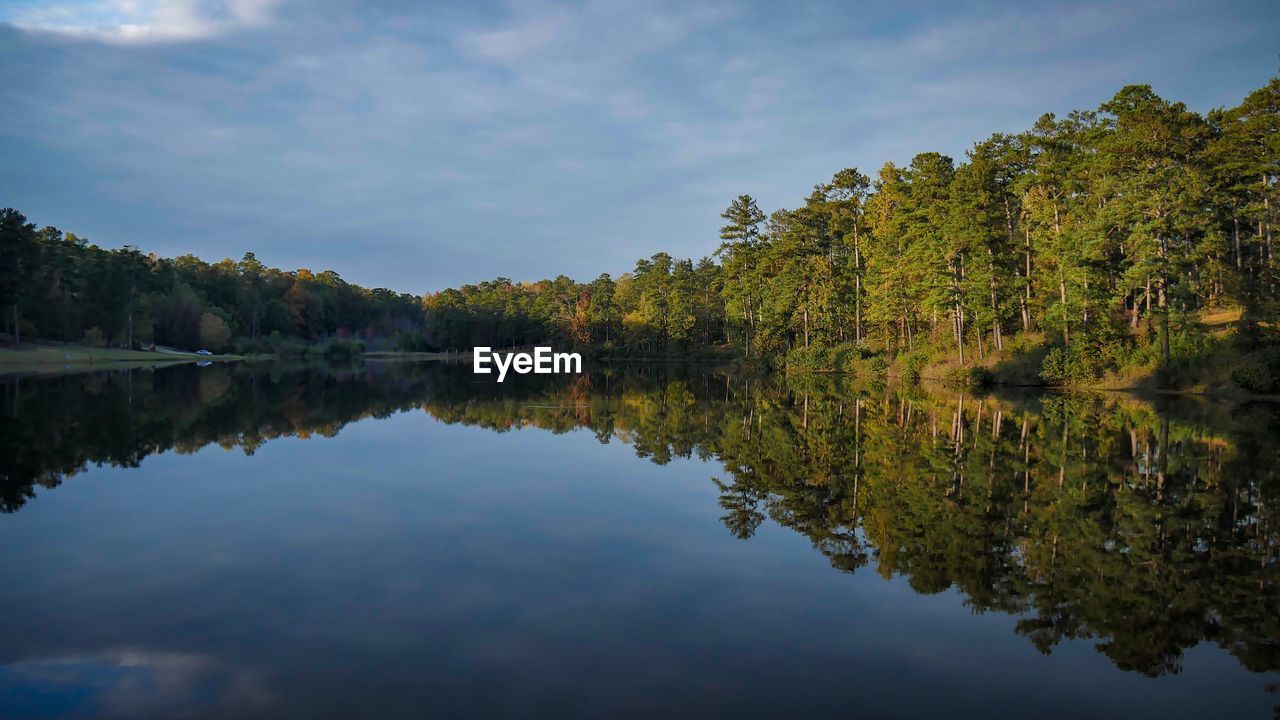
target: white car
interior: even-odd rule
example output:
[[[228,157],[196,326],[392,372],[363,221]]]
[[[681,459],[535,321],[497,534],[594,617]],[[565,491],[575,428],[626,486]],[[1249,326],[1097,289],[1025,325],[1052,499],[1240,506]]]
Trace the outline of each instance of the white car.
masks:
[[[213,353],[206,349],[197,350],[195,354],[205,356],[213,355]]]

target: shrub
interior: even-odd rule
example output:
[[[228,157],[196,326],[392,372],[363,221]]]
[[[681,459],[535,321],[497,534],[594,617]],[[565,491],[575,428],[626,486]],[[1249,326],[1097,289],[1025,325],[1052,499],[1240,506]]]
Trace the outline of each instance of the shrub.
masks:
[[[1275,379],[1266,365],[1256,360],[1251,359],[1244,361],[1233,369],[1231,375],[1231,380],[1241,387],[1251,392],[1260,393],[1271,393],[1275,388]]]
[[[1095,378],[1096,365],[1088,357],[1074,348],[1062,347],[1054,347],[1048,351],[1043,361],[1040,377],[1048,383],[1056,385],[1065,385],[1085,382]]]
[[[861,374],[867,371],[866,361],[874,356],[867,347],[861,347],[850,341],[832,346],[832,359],[834,371],[855,374]]]
[[[394,339],[394,346],[397,351],[406,352],[435,352],[439,349],[428,341],[425,333],[405,331],[396,335]]]
[[[344,339],[341,338],[332,340],[324,349],[322,354],[327,361],[335,362],[348,361],[364,352],[364,347],[363,343],[357,340]]]
[[[304,343],[296,340],[282,339],[276,339],[272,344],[273,351],[280,358],[301,358],[306,356],[309,347]]]
[[[902,360],[903,375],[903,379],[911,383],[919,382],[923,370],[928,364],[928,355],[922,351],[913,351],[904,356]]]
[[[1280,347],[1272,347],[1251,354],[1232,370],[1231,377],[1232,381],[1251,392],[1260,393],[1268,393],[1280,391]]]
[[[850,341],[833,345],[822,345],[814,344],[807,347],[794,348],[786,354],[785,363],[786,371],[794,373],[838,373],[861,374],[867,371],[867,361],[874,357],[869,349],[858,346]]]
[[[861,364],[864,374],[871,376],[877,376],[885,374],[888,368],[888,364],[885,358],[881,355],[872,355]]]
[[[815,344],[808,347],[795,347],[786,354],[786,372],[831,372],[834,368],[832,350],[825,346]]]
[[[953,367],[945,373],[941,380],[943,386],[959,389],[971,389],[989,386],[994,384],[994,377],[989,369],[979,366],[973,367]]]

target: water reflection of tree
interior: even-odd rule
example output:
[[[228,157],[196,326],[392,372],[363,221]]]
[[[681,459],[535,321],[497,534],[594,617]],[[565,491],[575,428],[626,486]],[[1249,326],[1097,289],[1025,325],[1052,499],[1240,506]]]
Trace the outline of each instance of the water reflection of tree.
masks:
[[[974,611],[1017,613],[1017,631],[1046,653],[1063,639],[1088,638],[1119,667],[1153,676],[1177,671],[1183,651],[1205,639],[1222,645],[1253,671],[1280,669],[1280,602],[1277,598],[1277,462],[1280,458],[1280,415],[1268,406],[1226,408],[1186,401],[1145,402],[1088,396],[983,397],[845,386],[831,379],[784,382],[652,366],[571,379],[523,378],[502,385],[474,383],[465,368],[409,366],[342,373],[322,371],[270,374],[226,367],[63,378],[5,386],[0,443],[6,463],[0,475],[0,503],[13,512],[40,487],[53,487],[91,462],[133,467],[151,452],[191,452],[212,442],[250,452],[275,436],[333,435],[352,420],[420,408],[439,420],[503,431],[532,426],[561,433],[585,427],[603,442],[619,439],[656,464],[687,456],[717,460],[726,472],[716,479],[725,525],[734,536],[748,539],[766,518],[803,534],[840,571],[854,572],[870,564],[882,577],[903,576],[918,593],[958,589]]]

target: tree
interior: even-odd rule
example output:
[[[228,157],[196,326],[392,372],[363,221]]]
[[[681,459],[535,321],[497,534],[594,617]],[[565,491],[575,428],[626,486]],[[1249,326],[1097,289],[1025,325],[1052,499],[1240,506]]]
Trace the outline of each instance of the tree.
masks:
[[[1195,293],[1194,278],[1187,276],[1197,263],[1198,241],[1202,238],[1212,217],[1203,211],[1208,202],[1208,185],[1204,182],[1200,158],[1210,133],[1206,123],[1182,104],[1168,102],[1155,95],[1149,86],[1128,86],[1101,107],[1109,116],[1098,162],[1102,175],[1102,191],[1110,200],[1102,211],[1106,233],[1095,235],[1106,250],[1107,240],[1113,237],[1125,259],[1121,292],[1134,293],[1146,278],[1154,282],[1160,326],[1160,352],[1163,365],[1170,362],[1169,314],[1175,301],[1185,308],[1190,304],[1183,293]]]
[[[231,329],[222,317],[207,312],[201,315],[199,325],[199,333],[201,344],[216,351],[224,349],[231,338]]]
[[[759,208],[755,199],[749,195],[739,195],[720,216],[728,222],[720,230],[721,243],[715,254],[722,262],[726,276],[724,290],[727,309],[734,311],[740,317],[744,351],[748,355],[752,355],[752,345],[760,302],[758,279],[756,273],[761,240],[759,226],[767,218]]]
[[[36,237],[35,224],[27,222],[26,216],[11,208],[5,208],[0,211],[0,306],[9,310],[6,322],[13,343],[16,347],[21,341],[21,306],[26,294],[28,283],[27,274],[34,270],[39,261],[39,248]]]

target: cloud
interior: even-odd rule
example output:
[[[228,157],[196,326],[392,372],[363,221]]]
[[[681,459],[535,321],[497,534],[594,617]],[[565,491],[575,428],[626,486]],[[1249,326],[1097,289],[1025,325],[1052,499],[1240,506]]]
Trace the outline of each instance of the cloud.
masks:
[[[481,59],[505,63],[517,60],[545,46],[555,38],[556,33],[564,24],[564,17],[552,17],[533,22],[526,25],[497,30],[466,34],[459,38],[458,45],[462,51]]]
[[[720,213],[730,197],[749,191],[768,209],[801,203],[809,188],[847,165],[872,173],[886,161],[907,162],[914,153],[932,149],[956,156],[990,132],[1024,130],[1043,112],[1095,107],[1127,82],[1145,82],[1199,110],[1237,101],[1274,71],[1274,42],[1264,30],[1280,18],[1275,1],[1229,0],[1227,10],[1186,1],[1126,5],[1120,12],[1099,3],[1037,3],[1027,8],[957,2],[908,13],[899,1],[778,3],[722,0],[548,1],[441,4],[383,0],[193,0],[163,4],[150,0],[5,4],[0,4],[0,152],[0,203],[112,247],[128,241],[166,255],[191,252],[216,260],[254,250],[267,264],[335,269],[351,281],[414,292],[504,275],[519,279],[620,272],[658,249],[696,258],[716,247]]]
[[[22,5],[7,18],[10,23],[22,29],[126,43],[207,39],[243,28],[266,25],[280,0],[88,0],[83,2],[65,2],[48,5]]]

